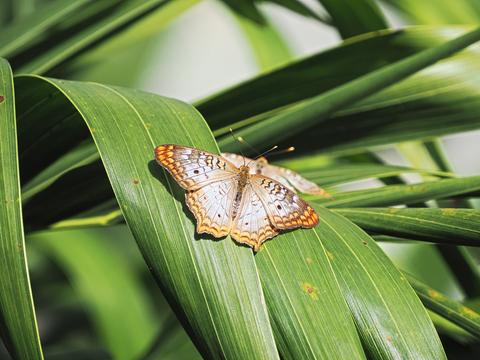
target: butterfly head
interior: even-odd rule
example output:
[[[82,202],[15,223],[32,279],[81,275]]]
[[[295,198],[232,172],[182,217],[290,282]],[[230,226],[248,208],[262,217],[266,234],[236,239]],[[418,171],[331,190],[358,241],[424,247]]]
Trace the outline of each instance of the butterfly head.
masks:
[[[247,176],[248,175],[250,171],[250,167],[247,165],[242,165],[242,167],[241,165],[239,169],[240,171],[240,175],[245,176]]]

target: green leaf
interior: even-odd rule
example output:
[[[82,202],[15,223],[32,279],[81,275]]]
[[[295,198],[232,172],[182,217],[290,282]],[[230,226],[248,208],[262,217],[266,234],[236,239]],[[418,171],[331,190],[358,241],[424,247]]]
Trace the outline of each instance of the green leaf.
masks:
[[[363,343],[367,350],[369,357],[380,359],[401,357],[416,359],[438,359],[445,358],[440,340],[424,308],[404,277],[395,267],[371,237],[345,218],[321,207],[315,207],[321,220],[316,229],[327,251],[344,297],[352,313]]]
[[[476,312],[460,303],[449,298],[443,294],[431,288],[411,275],[406,273],[404,275],[408,280],[425,306],[432,311],[437,313],[479,338],[480,336],[480,315]]]
[[[468,332],[462,328],[454,324],[450,321],[436,313],[428,310],[429,315],[434,323],[435,326],[439,334],[446,335],[453,339],[461,344],[465,344],[476,343],[477,341],[476,337],[472,335]]]
[[[387,28],[388,26],[387,22],[382,12],[376,3],[371,0],[346,0],[342,1],[330,0],[319,0],[330,15],[332,19],[332,25],[335,26],[343,38],[346,38],[364,33]]]
[[[268,21],[259,24],[245,17],[239,16],[235,16],[240,26],[249,42],[254,54],[258,66],[262,72],[268,71],[272,69],[288,62],[292,57],[289,50],[280,35]]]
[[[365,357],[350,314],[340,291],[328,255],[323,244],[323,239],[316,229],[300,230],[280,235],[264,245],[264,249],[255,256],[266,298],[278,347],[283,358],[294,359],[329,358],[333,353],[339,358],[360,359]],[[338,347],[339,342],[342,346]]]
[[[480,40],[480,28],[442,44],[423,51],[351,81],[325,93],[312,98],[305,102],[293,106],[287,110],[239,131],[238,135],[249,140],[253,144],[271,145],[275,142],[286,139],[312,127],[320,124],[335,112],[346,106],[365,98],[429,66],[442,59],[452,55],[457,52]],[[240,145],[230,137],[226,137],[218,142],[223,151],[235,151]]]
[[[80,8],[91,0],[57,0],[40,7],[40,9],[21,21],[17,22],[3,30],[0,34],[0,56],[5,57],[10,57],[15,55],[30,45],[41,39],[43,33],[47,31],[52,27],[73,14]]]
[[[437,25],[452,24],[456,25],[461,24],[473,24],[478,23],[480,16],[480,6],[477,1],[465,0],[459,0],[455,1],[455,6],[452,6],[452,2],[448,0],[433,0],[427,1],[405,0],[382,0],[395,7],[410,19],[419,24],[428,24]]]
[[[149,94],[143,94],[141,93],[135,97],[130,94],[125,90],[109,88],[102,85],[95,85],[69,82],[55,81],[55,84],[69,91],[68,94],[69,96],[75,103],[79,109],[82,109],[83,116],[87,119],[92,119],[90,118],[98,119],[107,118],[106,125],[108,130],[103,130],[97,122],[93,124],[89,122],[89,125],[94,135],[98,136],[101,140],[106,141],[110,139],[108,145],[112,146],[114,147],[110,150],[115,153],[114,158],[115,159],[123,164],[127,163],[125,162],[125,157],[117,157],[118,147],[118,138],[122,138],[120,134],[112,134],[111,123],[110,124],[111,119],[122,119],[123,122],[125,118],[131,119],[138,119],[138,115],[134,116],[128,115],[130,111],[127,106],[123,104],[128,95],[129,102],[131,103],[135,101],[138,102],[132,104],[142,117],[148,120],[146,127],[151,131],[156,131],[155,136],[159,138],[158,143],[167,142],[174,142],[190,144],[192,143],[192,140],[183,140],[180,138],[171,138],[172,135],[167,135],[171,137],[165,138],[162,142],[161,138],[167,136],[166,134],[172,134],[172,129],[181,125],[172,118],[171,123],[165,123],[165,119],[168,119],[168,115],[171,114],[168,109],[170,109],[173,105],[181,108],[178,110],[174,107],[175,111],[175,115],[177,111],[182,111],[178,116],[182,118],[188,118],[190,122],[189,123],[189,129],[192,133],[186,133],[190,136],[197,136],[203,138],[203,143],[195,144],[200,148],[204,148],[208,149],[208,144],[205,139],[211,139],[206,134],[202,135],[202,126],[204,126],[202,122],[194,120],[199,115],[191,110],[193,112],[186,112],[177,102],[170,100],[169,101],[165,100],[160,101],[159,98]],[[289,329],[276,329],[276,337],[283,339],[282,343],[286,352],[288,348],[290,350],[283,356],[287,356],[292,353],[301,355],[306,354],[326,354],[326,350],[333,349],[333,342],[320,341],[322,342],[315,341],[318,344],[311,349],[298,344],[312,343],[320,334],[319,329],[319,325],[316,326],[315,331],[308,332],[306,333],[302,332],[296,333],[295,331],[299,326],[305,328],[312,327],[309,319],[312,314],[320,314],[325,313],[325,317],[331,316],[331,313],[326,314],[326,309],[331,309],[332,308],[337,309],[337,314],[336,312],[334,319],[332,316],[332,322],[322,322],[321,328],[323,333],[335,334],[331,341],[341,341],[341,342],[349,345],[345,345],[345,350],[350,354],[356,354],[355,357],[359,358],[363,358],[363,351],[360,343],[356,334],[355,328],[350,318],[347,307],[341,298],[338,288],[335,294],[336,281],[333,274],[330,270],[330,275],[327,273],[323,275],[321,279],[317,279],[313,278],[312,281],[320,282],[326,285],[331,284],[328,286],[332,289],[329,294],[329,297],[321,300],[322,301],[313,301],[313,304],[308,294],[307,296],[305,290],[298,282],[295,278],[287,278],[281,279],[289,284],[293,284],[293,288],[290,288],[290,285],[285,288],[283,288],[280,294],[270,292],[267,297],[267,301],[271,308],[269,309],[271,320],[277,323],[285,317],[285,312],[287,308],[291,314],[290,316],[295,319],[296,312],[309,316],[304,316],[300,317],[294,325]],[[253,263],[249,263],[251,256],[251,251],[247,249],[240,248],[234,245],[231,240],[227,240],[215,242],[205,240],[193,241],[192,245],[190,242],[185,240],[184,230],[189,232],[187,234],[193,235],[193,227],[189,219],[184,223],[185,229],[183,230],[171,230],[171,233],[180,235],[173,238],[171,234],[168,236],[171,240],[161,239],[162,246],[171,248],[170,252],[175,252],[176,256],[171,259],[167,255],[168,263],[168,267],[178,265],[174,268],[180,269],[184,272],[193,266],[189,265],[192,260],[188,257],[184,261],[179,263],[179,254],[181,254],[181,247],[179,251],[178,246],[183,244],[186,242],[187,246],[191,247],[191,251],[195,251],[195,257],[199,259],[197,263],[199,264],[195,263],[198,267],[202,267],[197,276],[201,276],[202,280],[209,273],[205,274],[204,273],[208,269],[210,269],[211,263],[214,262],[215,264],[216,271],[220,271],[220,264],[227,267],[227,270],[221,270],[222,276],[218,275],[220,279],[215,281],[210,279],[207,283],[206,279],[202,284],[205,291],[214,292],[230,290],[228,291],[232,292],[234,290],[228,288],[228,286],[225,290],[225,284],[229,284],[230,286],[235,288],[235,284],[237,284],[242,278],[237,275],[238,269],[241,268],[243,276],[248,277],[248,286],[245,282],[240,289],[244,289],[244,287],[250,288],[249,293],[240,292],[238,295],[234,295],[245,305],[242,305],[248,308],[242,311],[238,310],[237,312],[239,317],[243,313],[245,317],[245,313],[249,315],[254,314],[256,318],[261,319],[261,314],[263,313],[257,314],[263,308],[258,304],[262,304],[262,300],[260,299],[255,300],[254,296],[252,296],[253,291],[251,289],[252,285],[258,284],[258,279],[255,278],[256,271],[255,267],[252,269],[247,271],[248,267],[254,265]],[[38,95],[40,94],[39,98],[43,97],[42,92],[47,93],[51,92],[51,89],[49,90],[45,88],[42,82],[35,78],[22,77],[19,82],[19,86],[25,89],[28,89]],[[163,199],[164,200],[155,200],[155,206],[161,206],[163,210],[161,212],[158,208],[154,213],[159,213],[164,215],[163,221],[168,221],[167,224],[171,227],[175,226],[179,221],[177,218],[171,219],[172,210],[165,209],[165,204],[171,203],[172,201],[171,195],[167,193]],[[126,180],[119,180],[122,186],[127,186],[127,194],[132,194],[132,187],[135,191],[135,181],[137,178],[138,182],[137,187],[147,181],[150,185],[150,175],[142,175],[144,176],[136,175],[129,175]],[[85,114],[83,110],[86,106],[88,111],[94,111],[87,106],[99,101],[102,101],[101,104],[95,107],[91,107],[96,111],[100,111],[97,109],[104,109],[106,100],[109,100],[116,105],[114,107],[119,109],[116,111],[121,111],[125,115],[120,115],[119,113],[110,114],[110,108],[106,108],[103,117],[95,113],[95,115],[89,113]],[[131,153],[131,147],[137,148],[141,156],[145,156],[144,162],[138,161],[138,163],[148,163],[147,159],[150,159],[152,155],[148,149],[151,140],[148,138],[143,140],[147,144],[141,144],[139,143],[132,145],[131,144],[125,145],[125,149],[126,153]],[[282,307],[278,304],[283,304],[285,295],[286,297],[291,291],[293,294],[297,294],[300,292],[304,297],[297,300],[297,303],[303,304],[304,309],[299,309],[293,308],[291,304],[287,304],[287,307]],[[144,224],[146,219],[148,219],[149,214],[145,214],[141,217],[134,217],[139,222],[132,224],[130,219],[130,223],[127,216],[129,216],[128,211],[135,211],[134,214],[136,214],[136,207],[134,202],[127,203],[127,209],[123,209],[124,214],[130,226],[134,229],[134,225],[140,226],[139,224]],[[186,296],[181,299],[182,303],[180,304],[188,309],[192,309],[197,308],[203,304],[198,305],[199,299],[192,300]],[[256,356],[261,356],[261,354],[270,351],[266,345],[261,343],[257,348],[248,350],[252,353],[256,354]],[[192,282],[191,278],[195,278],[196,277],[190,274],[185,274],[185,278],[183,285],[190,288],[192,287]],[[160,259],[156,258],[149,261],[150,266],[154,266],[154,270],[159,267],[158,263],[164,262],[163,255]],[[224,322],[225,320],[222,316],[218,321],[218,327],[224,327],[229,326],[230,323],[233,328],[233,320],[228,320],[226,325]],[[172,274],[164,270],[158,270],[154,272],[157,276],[165,282],[166,274]],[[265,317],[263,320],[262,326],[268,326],[267,328],[263,328],[262,333],[267,335],[271,330],[268,323],[268,321]],[[160,186],[155,190],[161,193],[153,195],[146,197],[152,199],[157,199],[162,193],[162,191],[165,191],[161,183]],[[143,245],[141,239],[140,241],[137,233],[137,240],[140,244],[141,248],[144,246],[153,246],[156,242],[161,240],[154,239],[155,241],[149,239],[148,244]],[[266,271],[262,271],[261,275],[262,279],[267,276],[278,281],[276,273],[270,274]],[[195,316],[201,317],[200,321],[206,322],[205,321],[204,317],[208,311],[203,311],[197,312],[198,310],[195,311]],[[222,254],[220,253],[221,245],[231,250],[228,250],[228,257],[222,258]],[[143,252],[147,259],[151,259],[157,254],[152,254],[148,248],[148,251],[143,248]],[[156,114],[157,109],[165,109],[165,111],[157,115],[163,121],[156,120],[156,118],[152,118],[151,114]],[[236,334],[231,336],[241,336],[240,326],[237,324],[235,327],[236,331],[230,330]],[[221,308],[217,310],[217,314],[226,311],[227,305],[223,304],[220,307],[220,303],[219,305],[217,305]],[[129,135],[131,135],[132,129],[130,126],[131,123],[127,122],[128,123],[119,123],[128,128]],[[228,299],[230,310],[234,304],[231,304],[231,296],[221,295],[222,298]],[[69,107],[67,103],[62,106],[64,107],[63,112],[65,113],[69,113]],[[320,269],[324,269],[328,264],[324,258],[324,263],[316,266],[320,266]],[[246,325],[244,330],[251,334],[254,328],[250,325],[247,330]],[[228,327],[225,330],[221,331],[222,336],[225,336],[229,334]],[[302,269],[304,267],[308,264],[304,264],[302,259],[302,262],[298,265],[298,269]],[[141,135],[145,128],[146,129],[143,125],[137,130]],[[239,256],[241,260],[247,264],[240,263],[240,260],[234,260],[235,256]],[[178,277],[180,270],[179,270],[170,276],[174,277]],[[179,206],[184,201],[182,195],[178,202]],[[201,252],[204,248],[206,253],[204,258],[202,258]],[[54,124],[48,124],[45,129],[48,134],[48,129]],[[117,170],[122,168],[125,165],[118,167],[119,165],[112,167]],[[321,307],[322,304],[331,304],[328,308]],[[258,335],[251,339],[258,342],[259,338]],[[62,113],[61,108],[57,108],[55,112],[58,113]],[[293,235],[286,234],[282,237],[288,238],[286,240]],[[294,246],[295,242],[295,237],[293,237],[293,240],[289,242]],[[253,312],[252,310],[247,310],[251,306],[257,309]],[[114,136],[111,139],[104,135],[104,134],[108,134]],[[57,121],[61,122],[64,116],[60,116]],[[120,204],[124,206],[125,205],[125,201],[120,200]],[[154,107],[156,112],[150,111],[150,107]],[[141,137],[137,133],[134,138],[138,139]],[[210,295],[209,299],[215,299],[214,295]],[[71,93],[71,88],[75,89],[75,93]],[[198,294],[199,290],[195,289],[194,290],[190,290],[191,292],[196,291]],[[39,114],[28,114],[31,116],[36,116]],[[77,177],[73,175],[72,179],[76,179],[78,181]],[[148,200],[142,198],[141,203]],[[142,225],[142,231],[147,231],[143,229],[146,225]],[[215,304],[217,300],[209,300]],[[198,124],[197,127],[193,127],[193,124]],[[57,101],[56,105],[52,105],[57,107],[59,103]],[[100,153],[102,156],[102,148],[100,148]],[[31,99],[32,102],[35,103],[35,99]],[[55,159],[51,159],[55,165]],[[194,317],[194,314],[188,314],[192,317]],[[207,336],[204,332],[201,336]],[[114,99],[110,99],[110,93],[113,98]],[[51,198],[46,196],[45,201],[47,201],[46,199]],[[219,281],[221,284],[220,286],[216,281]],[[88,96],[89,96],[87,100],[83,99]],[[216,251],[216,254],[212,254],[213,251]],[[208,334],[211,335],[212,331],[208,332]],[[104,95],[103,91],[108,92]],[[157,184],[154,180],[153,185]],[[200,336],[197,336],[197,339],[200,339]],[[243,299],[248,299],[248,301],[242,300]],[[189,301],[194,304],[190,305]],[[169,125],[171,127],[164,128]],[[82,193],[82,197],[86,195]],[[155,261],[155,265],[151,264]],[[227,316],[225,312],[223,316]],[[113,115],[113,118],[108,117]],[[294,251],[299,251],[294,248]],[[214,275],[209,275],[210,278]],[[261,294],[256,295],[261,297]],[[173,224],[170,223],[174,220]],[[210,248],[214,245],[213,249]],[[231,267],[227,266],[228,263]],[[317,273],[320,275],[322,272]],[[28,121],[32,121],[30,118]],[[278,259],[281,259],[280,255]],[[217,263],[221,260],[221,263]],[[172,262],[175,265],[171,265]],[[174,285],[177,287],[180,285]],[[238,322],[238,319],[234,320]],[[211,342],[215,342],[212,339]],[[224,351],[230,351],[229,349]],[[309,242],[305,239],[304,241]],[[126,116],[124,118],[121,116]],[[105,158],[102,159],[105,161]],[[167,280],[174,281],[169,279]],[[118,199],[122,199],[121,197]],[[238,349],[234,351],[238,351]],[[267,356],[271,356],[271,354]],[[168,106],[167,108],[166,103]],[[194,339],[195,342],[195,336]]]
[[[321,14],[321,15],[314,11],[309,7],[304,4],[301,0],[266,0],[288,9],[300,15],[312,18],[330,25],[331,21],[326,14]]]
[[[479,128],[478,113],[480,109],[478,99],[478,80],[471,75],[478,72],[477,62],[478,48],[472,47],[418,73],[409,78],[366,99],[339,111],[319,126],[291,137],[280,145],[297,147],[298,151],[317,150],[327,151],[330,156],[334,149],[343,152],[364,151],[365,147],[413,139],[420,139]],[[293,104],[304,101],[401,59],[457,36],[462,32],[462,28],[437,28],[413,27],[395,31],[391,30],[368,34],[350,39],[337,47],[289,65],[275,71],[253,79],[204,100],[197,105],[199,109],[214,129],[217,136],[227,135],[229,127],[237,128],[255,123],[289,108]]]
[[[480,191],[480,176],[470,177],[450,179],[420,183],[411,185],[393,185],[370,189],[345,192],[335,194],[334,198],[330,199],[319,198],[312,200],[316,203],[329,207],[362,207],[389,206],[403,204],[411,204],[423,202],[434,199],[441,199],[461,195],[467,196],[471,193]]]
[[[29,89],[47,95],[51,92],[60,103],[63,113],[56,121],[62,122],[65,115],[71,114],[73,104],[90,129],[124,216],[148,265],[179,317],[190,332],[193,340],[203,355],[209,357],[249,357],[253,354],[258,358],[274,358],[278,356],[270,326],[257,272],[251,250],[237,247],[231,240],[215,241],[194,234],[194,226],[189,212],[184,207],[183,192],[163,170],[153,162],[153,147],[163,143],[179,143],[217,152],[213,138],[202,118],[193,108],[180,102],[151,94],[90,83],[82,83],[31,77],[25,77],[19,83],[23,90]],[[79,117],[70,117],[70,128],[75,126],[71,123]]]
[[[0,289],[0,319],[7,345],[14,356],[20,359],[42,359],[43,357],[37,326],[28,272],[23,229],[18,164],[16,119],[15,114],[15,103],[12,74],[9,64],[4,60],[0,58],[0,132],[1,136],[0,147],[0,251],[2,255],[0,259]]]
[[[43,51],[30,57],[26,63],[15,67],[16,73],[25,73],[42,74],[50,71],[54,68],[68,59],[78,54],[92,45],[111,36],[116,31],[121,29],[149,13],[165,3],[165,0],[129,0],[116,3],[114,8],[109,10],[106,16],[97,21],[90,26],[82,27],[80,31],[72,33],[62,41]],[[92,17],[91,11],[97,7],[105,7],[106,3],[99,2],[90,4],[92,5],[83,13],[87,20]],[[105,8],[103,10],[98,13],[105,14]]]
[[[41,232],[28,237],[29,242],[34,242],[35,246],[54,259],[56,264],[65,272],[78,298],[91,314],[91,319],[104,343],[115,359],[131,359],[138,358],[152,342],[157,331],[165,325],[165,318],[159,319],[153,311],[146,289],[143,288],[133,265],[133,259],[118,250],[121,244],[122,233],[127,229],[122,228],[84,229],[80,231],[51,231]]]
[[[329,186],[371,178],[381,178],[395,176],[410,173],[414,173],[445,177],[453,177],[453,173],[425,170],[398,166],[374,164],[337,164],[333,166],[315,167],[314,163],[310,165],[309,156],[301,160],[306,166],[296,166],[297,160],[282,161],[279,165],[298,172],[308,179],[324,186]]]
[[[243,120],[280,108],[288,106],[322,93],[391,63],[441,42],[440,29],[427,29],[409,28],[401,31],[388,30],[362,36],[346,41],[335,47],[298,61],[270,73],[259,76],[203,100],[196,105],[214,129],[226,128]],[[332,78],[332,73],[341,74]],[[353,68],[352,58],[356,62]]]
[[[119,33],[105,40],[84,52],[75,56],[69,61],[50,74],[55,76],[60,73],[63,78],[67,73],[70,80],[83,80],[87,81],[94,79],[98,82],[130,87],[138,87],[141,82],[142,76],[155,60],[155,49],[158,45],[160,34],[166,28],[182,14],[201,1],[199,0],[183,0],[181,1],[169,1],[157,9],[146,14],[142,18],[137,20]],[[137,55],[141,53],[141,58]],[[126,67],[129,71],[125,72]]]
[[[454,245],[463,245],[480,246],[480,229],[477,227],[480,222],[480,210],[445,208],[440,209],[428,208],[352,208],[350,209],[339,209],[334,211],[344,216],[367,231],[383,234],[414,239],[422,239],[428,241],[432,241]]]

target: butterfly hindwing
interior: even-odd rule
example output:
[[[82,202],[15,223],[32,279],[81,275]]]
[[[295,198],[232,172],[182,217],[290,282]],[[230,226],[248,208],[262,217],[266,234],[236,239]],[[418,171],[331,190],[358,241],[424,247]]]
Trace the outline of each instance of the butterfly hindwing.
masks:
[[[196,190],[191,190],[186,192],[186,202],[189,208],[196,218],[197,224],[196,229],[197,233],[208,233],[216,237],[222,237],[229,234],[231,227],[231,210],[237,187],[237,182],[232,179],[220,181],[207,184]]]
[[[268,214],[271,222],[276,229],[292,229],[300,227],[307,228],[311,228],[317,225],[319,220],[318,216],[310,206],[295,193],[280,183],[267,177],[260,175],[253,175],[250,179],[254,190],[257,194],[266,208]]]
[[[299,174],[289,169],[269,164],[266,158],[262,157],[256,160],[244,157],[240,155],[229,153],[222,153],[222,157],[223,157],[237,166],[240,166],[247,163],[250,168],[250,173],[262,175],[273,179],[279,182],[294,192],[299,191],[302,193],[322,196],[327,197],[331,197],[327,192],[316,184],[306,179]]]
[[[161,145],[155,148],[155,157],[158,163],[168,170],[180,186],[188,190],[195,190],[207,184],[218,181],[235,177],[239,170],[232,164],[218,155],[210,153],[193,148],[177,145],[165,144],[167,145]]]
[[[233,239],[240,243],[244,243],[252,247],[257,251],[263,242],[277,235],[278,233],[274,227],[272,226],[268,215],[267,210],[254,190],[252,184],[247,184],[244,189],[242,199],[239,207],[238,212],[233,220],[231,235]]]
[[[297,173],[289,169],[284,168],[268,164],[262,173],[264,175],[280,182],[285,185],[292,190],[296,189],[302,193],[322,196],[331,197],[325,190],[321,188],[316,184],[306,179]],[[285,181],[279,181],[279,179],[283,179]]]

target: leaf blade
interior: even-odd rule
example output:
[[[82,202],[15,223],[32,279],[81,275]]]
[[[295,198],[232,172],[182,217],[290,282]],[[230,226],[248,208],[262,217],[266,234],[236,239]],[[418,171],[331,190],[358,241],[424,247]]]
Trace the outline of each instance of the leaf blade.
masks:
[[[315,229],[303,230],[282,234],[264,245],[265,249],[256,254],[256,259],[278,345],[283,357],[291,359],[308,358],[328,358],[333,352],[340,358],[350,358],[361,359],[365,356],[349,312],[338,286],[328,255]],[[342,347],[338,348],[340,342]]]
[[[333,0],[319,0],[330,15],[332,19],[332,23],[337,29],[343,38],[346,38],[368,32],[384,29],[388,27],[387,22],[382,12],[376,3],[370,0],[349,0],[340,2]],[[354,12],[355,16],[350,15]]]
[[[445,358],[441,343],[425,310],[405,279],[371,238],[355,225],[344,218],[324,208],[314,207],[323,221],[317,228],[326,248],[331,254],[333,268],[336,272],[342,291],[351,311],[363,342],[369,351],[369,356],[381,359],[398,356],[405,356],[415,358]],[[406,329],[416,328],[414,334]]]
[[[449,320],[463,329],[466,330],[477,337],[480,337],[480,315],[475,311],[431,288],[408,273],[404,273],[404,274],[426,307],[438,314]]]
[[[121,208],[147,262],[162,285],[167,297],[188,329],[195,343],[202,353],[214,357],[229,357],[254,353],[260,358],[274,358],[278,356],[271,332],[257,273],[251,252],[247,249],[240,250],[229,240],[219,241],[195,240],[193,225],[182,209],[181,190],[157,167],[147,165],[153,162],[153,148],[160,143],[177,142],[215,151],[215,144],[207,127],[196,111],[181,102],[144,93],[96,84],[88,84],[34,77],[32,83],[46,81],[65,95],[76,106],[91,130],[119,201]],[[245,297],[253,300],[254,304],[241,302]],[[256,335],[247,337],[240,335],[247,331]],[[193,119],[186,129],[185,119]],[[178,126],[184,127],[184,133],[177,132]],[[176,257],[168,257],[168,253],[174,253]],[[192,294],[200,294],[199,300]],[[245,270],[238,274],[239,267]],[[125,133],[129,134],[127,143]],[[171,234],[180,234],[174,238]]]
[[[451,55],[480,40],[480,29],[476,29],[445,43],[420,52],[407,58],[386,66],[315,97],[304,102],[293,106],[286,111],[238,131],[238,135],[249,140],[253,144],[271,145],[275,142],[285,139],[317,125],[326,119],[336,111],[347,105],[354,103],[395,83],[433,64],[438,61]],[[223,151],[235,151],[239,145],[229,137],[225,137],[218,142]]]
[[[1,317],[6,329],[6,335],[13,354],[19,358],[30,359],[43,359],[29,277],[23,229],[18,163],[16,124],[15,113],[15,103],[12,72],[8,63],[0,57],[0,132],[3,136],[0,144],[0,247],[2,254],[0,258],[0,268],[3,269],[0,276],[0,307]]]
[[[480,246],[480,231],[477,226],[480,221],[480,211],[472,209],[430,208],[350,208],[348,209],[337,209],[336,212],[344,216],[364,229],[364,230],[382,234],[414,239],[435,240],[442,243],[454,245],[460,245]]]
[[[346,207],[374,207],[416,203],[423,202],[434,199],[446,198],[461,195],[467,195],[471,193],[477,193],[480,189],[480,176],[472,176],[474,177],[459,178],[440,180],[408,185],[391,185],[378,188],[352,191],[335,194],[335,198],[331,199],[314,199],[313,201],[318,204],[333,208]]]

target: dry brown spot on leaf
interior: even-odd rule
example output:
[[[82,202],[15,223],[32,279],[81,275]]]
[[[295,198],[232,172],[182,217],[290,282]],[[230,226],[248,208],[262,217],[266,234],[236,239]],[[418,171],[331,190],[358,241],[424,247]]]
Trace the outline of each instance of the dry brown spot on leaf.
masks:
[[[428,291],[428,295],[432,298],[437,299],[441,299],[443,296],[438,292],[434,290],[430,289]]]
[[[318,296],[316,287],[309,283],[302,283],[302,288],[306,294],[307,293],[310,297],[310,298],[314,300],[318,300],[319,298]]]
[[[456,209],[452,208],[443,208],[441,211],[442,215],[447,216],[451,216],[456,214]]]
[[[136,179],[134,179],[133,182],[134,185],[138,185],[140,182],[140,180]]]
[[[478,319],[479,318],[479,314],[473,310],[467,307],[463,306],[462,305],[461,312],[462,314],[474,319]]]

